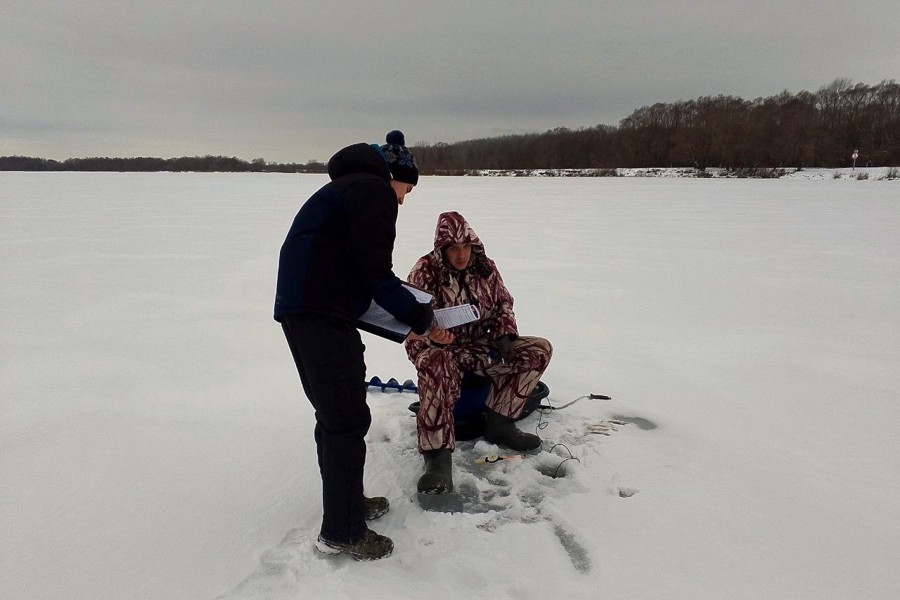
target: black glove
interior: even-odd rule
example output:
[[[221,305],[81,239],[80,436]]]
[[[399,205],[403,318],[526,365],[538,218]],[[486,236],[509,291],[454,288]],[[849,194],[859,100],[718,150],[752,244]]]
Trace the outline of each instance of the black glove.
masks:
[[[433,310],[428,303],[418,303],[408,314],[403,317],[402,321],[409,325],[416,334],[422,335],[426,333],[432,325],[434,316]]]
[[[508,334],[495,339],[491,344],[491,348],[496,354],[502,362],[507,363],[511,361],[513,354],[512,342],[519,336]]]

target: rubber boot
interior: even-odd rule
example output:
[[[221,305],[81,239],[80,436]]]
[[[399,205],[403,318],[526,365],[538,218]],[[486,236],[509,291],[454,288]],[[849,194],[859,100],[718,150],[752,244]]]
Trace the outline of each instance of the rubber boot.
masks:
[[[503,446],[516,451],[529,451],[540,447],[541,441],[537,435],[523,432],[517,428],[513,419],[502,415],[488,408],[486,412],[486,426],[484,437],[486,441]]]
[[[417,488],[419,493],[430,494],[440,494],[453,492],[452,471],[452,452],[448,448],[439,450],[427,451],[423,453],[425,465],[425,471],[418,481]]]

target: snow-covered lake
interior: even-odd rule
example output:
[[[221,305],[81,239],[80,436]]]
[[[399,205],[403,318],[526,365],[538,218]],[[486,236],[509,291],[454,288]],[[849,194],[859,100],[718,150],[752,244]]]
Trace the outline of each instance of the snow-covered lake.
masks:
[[[422,460],[416,455],[410,394],[373,392],[366,490],[390,497],[393,510],[372,526],[395,540],[395,554],[373,564],[322,558],[311,550],[320,516],[320,487],[312,435],[312,417],[281,332],[271,316],[278,249],[300,203],[326,180],[319,175],[0,173],[0,598],[23,600],[167,600],[293,598],[597,598],[896,599],[900,592],[900,182],[840,180],[425,178],[400,211],[394,269],[401,277],[430,246],[438,212],[458,209],[479,233],[515,298],[520,331],[551,339],[555,358],[544,377],[556,406],[591,393],[611,395],[612,401],[582,399],[570,407],[522,422],[532,430],[542,418],[545,453],[478,467],[472,458],[497,451],[483,442],[462,444],[454,457],[455,481],[469,495],[463,512],[424,512],[413,499]],[[365,335],[369,376],[414,378],[400,346]],[[588,433],[588,426],[610,418],[625,422],[607,436]]]

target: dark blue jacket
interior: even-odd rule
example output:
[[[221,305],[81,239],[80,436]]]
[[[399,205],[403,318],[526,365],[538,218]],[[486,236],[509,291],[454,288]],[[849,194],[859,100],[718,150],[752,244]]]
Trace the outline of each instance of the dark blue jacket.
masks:
[[[361,143],[341,149],[329,160],[328,171],[332,181],[320,189],[305,202],[296,216],[281,249],[274,312],[274,317],[278,322],[285,316],[295,314],[323,314],[355,322],[373,299],[396,318],[408,324],[418,333],[423,333],[431,323],[433,315],[429,305],[418,303],[410,292],[402,288],[401,281],[392,271],[392,256],[398,210],[397,196],[390,185],[391,176],[381,151],[367,144]]]

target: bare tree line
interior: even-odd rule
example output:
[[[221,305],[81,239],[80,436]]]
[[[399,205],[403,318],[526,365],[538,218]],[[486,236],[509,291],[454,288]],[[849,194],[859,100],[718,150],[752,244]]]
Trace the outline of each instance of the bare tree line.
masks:
[[[421,144],[413,150],[424,170],[430,173],[451,173],[482,169],[597,169],[623,167],[715,167],[735,169],[793,167],[850,167],[852,153],[858,150],[858,165],[885,166],[900,165],[900,84],[891,79],[872,86],[840,78],[812,93],[804,91],[751,100],[722,95],[643,106],[621,121],[618,127],[602,125],[574,130],[559,128],[539,134],[515,135],[466,141],[450,144]]]
[[[255,172],[306,173],[326,173],[326,165],[316,161],[309,161],[305,164],[285,163],[269,163],[260,157],[249,162],[233,157],[207,155],[203,156],[173,158],[167,159],[149,157],[123,158],[96,157],[88,158],[71,158],[63,161],[19,156],[0,156],[0,171],[92,171],[115,172]]]

